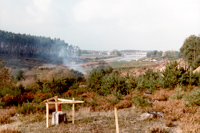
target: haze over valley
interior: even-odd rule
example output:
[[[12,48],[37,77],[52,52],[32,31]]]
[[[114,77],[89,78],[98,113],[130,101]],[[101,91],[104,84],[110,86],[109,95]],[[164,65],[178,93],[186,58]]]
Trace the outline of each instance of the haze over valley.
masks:
[[[130,133],[134,132],[139,133],[183,133],[200,132],[199,114],[200,109],[200,16],[199,0],[155,0],[153,1],[143,0],[138,1],[132,0],[18,0],[0,0],[0,121],[0,132],[5,133],[44,133],[57,132],[90,133],[103,132],[108,133],[123,132]]]

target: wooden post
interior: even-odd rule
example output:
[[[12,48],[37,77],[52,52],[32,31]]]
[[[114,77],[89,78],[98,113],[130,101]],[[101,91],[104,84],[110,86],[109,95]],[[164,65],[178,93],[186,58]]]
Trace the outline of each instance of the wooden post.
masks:
[[[58,110],[58,102],[57,104],[58,100],[58,96],[55,96],[55,108],[57,112]]]
[[[119,133],[119,130],[118,117],[116,105],[114,108],[115,112],[115,116],[116,128],[116,133]]]
[[[190,82],[189,80],[190,84],[191,86],[191,82],[192,70],[192,66],[190,66]]]
[[[49,106],[47,102],[46,104],[46,128],[50,127],[49,126]]]
[[[74,124],[74,118],[75,111],[74,107],[75,109],[75,104],[73,103],[72,105],[72,124]],[[73,97],[73,101],[74,102],[74,98]]]

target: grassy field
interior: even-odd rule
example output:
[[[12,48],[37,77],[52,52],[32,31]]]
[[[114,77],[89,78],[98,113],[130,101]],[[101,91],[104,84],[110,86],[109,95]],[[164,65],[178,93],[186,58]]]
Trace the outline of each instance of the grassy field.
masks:
[[[108,64],[115,69],[129,69],[142,67],[151,66],[155,64],[154,62],[146,62],[132,61],[129,62],[125,61],[111,61],[113,62],[109,62]]]
[[[92,57],[108,57],[108,55],[104,55],[100,54],[102,55],[96,54],[82,54],[81,57],[83,56]]]

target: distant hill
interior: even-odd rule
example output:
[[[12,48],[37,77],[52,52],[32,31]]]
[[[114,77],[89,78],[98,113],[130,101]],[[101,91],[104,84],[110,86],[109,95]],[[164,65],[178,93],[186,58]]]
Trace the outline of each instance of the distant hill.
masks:
[[[6,31],[0,30],[0,59],[4,57],[18,59],[26,58],[30,59],[45,60],[46,62],[50,61],[51,62],[54,60],[60,60],[73,58],[80,55],[80,48],[77,46],[70,45],[64,41],[59,39],[60,38],[51,39],[50,37],[46,37],[30,35],[17,33],[8,32]]]
[[[61,40],[58,38],[52,39],[49,37],[36,36],[23,34],[18,34],[1,30],[0,31],[0,54],[7,54],[19,57],[33,57],[48,58],[52,56],[55,58],[56,57],[62,57],[66,56],[67,57],[71,57],[77,55],[78,55],[80,50],[78,46],[68,45],[69,44],[64,42],[66,41]]]

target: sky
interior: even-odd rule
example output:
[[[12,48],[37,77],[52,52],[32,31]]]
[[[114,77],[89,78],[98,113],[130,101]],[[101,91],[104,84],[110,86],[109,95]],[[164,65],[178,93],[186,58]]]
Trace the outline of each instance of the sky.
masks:
[[[183,44],[184,40],[191,35],[200,35],[200,0],[0,0],[0,30],[3,30],[16,33],[27,34],[55,38],[59,38],[69,44],[77,46],[84,50],[106,50],[110,51],[114,49],[121,50],[159,50],[163,51],[170,50],[179,50]]]

